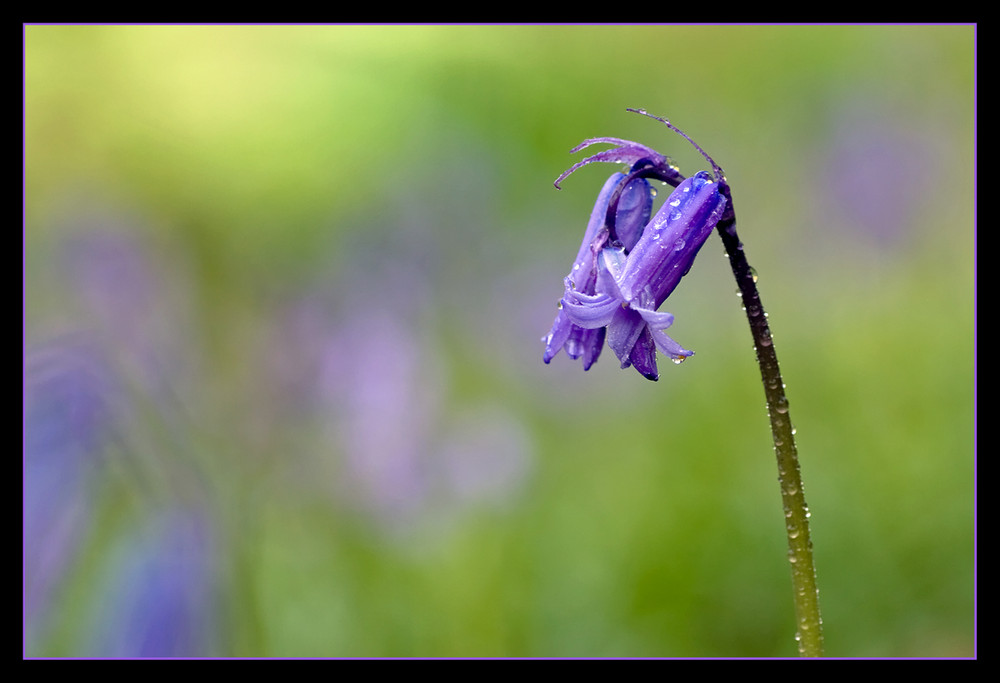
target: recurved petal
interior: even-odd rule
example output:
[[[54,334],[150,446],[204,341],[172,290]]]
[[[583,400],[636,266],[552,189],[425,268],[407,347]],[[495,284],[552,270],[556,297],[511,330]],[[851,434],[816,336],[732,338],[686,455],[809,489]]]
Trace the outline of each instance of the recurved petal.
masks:
[[[635,308],[646,323],[651,335],[652,340],[660,351],[675,361],[694,355],[693,351],[685,349],[662,331],[671,326],[675,318],[671,313],[654,311],[647,309]]]
[[[579,293],[567,293],[562,300],[562,310],[574,324],[586,329],[592,329],[606,326],[610,323],[615,312],[619,307],[619,300],[608,294],[587,295]]]
[[[575,153],[593,144],[602,143],[608,143],[616,145],[616,147],[593,155],[573,165],[557,178],[554,184],[559,189],[559,183],[576,170],[591,163],[600,162],[621,163],[632,165],[643,159],[648,159],[659,165],[669,165],[669,160],[663,155],[648,147],[639,143],[618,138],[608,137],[586,139],[571,151]]]
[[[674,316],[668,312],[660,312],[638,307],[632,307],[652,329],[661,330],[669,328],[673,324]]]
[[[694,355],[693,351],[685,349],[661,330],[650,329],[651,336],[657,347],[660,351],[676,362],[680,362],[685,358]]]

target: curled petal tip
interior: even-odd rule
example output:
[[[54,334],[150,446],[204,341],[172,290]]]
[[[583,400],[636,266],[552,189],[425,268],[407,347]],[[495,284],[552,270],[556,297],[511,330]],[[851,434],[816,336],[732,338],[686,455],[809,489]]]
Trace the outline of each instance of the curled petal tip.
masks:
[[[669,160],[665,156],[646,146],[636,142],[614,137],[601,137],[587,139],[572,149],[571,153],[577,152],[594,144],[605,143],[615,145],[610,149],[596,153],[574,164],[556,179],[554,186],[559,189],[559,183],[576,170],[591,163],[603,162],[608,163],[620,163],[632,165],[643,159],[647,159],[657,164],[668,164]]]

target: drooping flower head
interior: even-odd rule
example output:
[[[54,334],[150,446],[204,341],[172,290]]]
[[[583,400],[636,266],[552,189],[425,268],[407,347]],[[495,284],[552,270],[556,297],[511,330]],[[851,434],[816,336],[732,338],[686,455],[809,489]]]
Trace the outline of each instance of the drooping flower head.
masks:
[[[624,368],[631,366],[651,380],[657,379],[656,348],[678,363],[694,354],[663,333],[673,322],[673,314],[657,311],[692,265],[694,258],[725,212],[727,202],[715,178],[703,171],[686,180],[668,158],[641,144],[617,138],[595,138],[584,141],[574,151],[602,142],[617,145],[614,149],[600,152],[574,165],[557,179],[557,184],[579,167],[596,162],[631,163],[629,174],[617,174],[608,180],[599,196],[573,271],[584,270],[588,276],[583,282],[567,276],[560,311],[546,341],[545,363],[563,346],[572,358],[583,354],[585,370],[596,360],[605,337]],[[621,224],[621,207],[629,205],[628,195],[636,182],[649,177],[656,178],[677,187],[657,213],[645,226],[634,243],[621,237],[635,235],[634,225]],[[712,165],[718,180],[724,178],[721,169],[695,144]],[[626,214],[632,221],[639,217],[635,214]],[[671,129],[678,130],[661,118]]]
[[[593,210],[578,253],[569,274],[564,279],[565,289],[593,296],[597,284],[600,254],[609,242],[617,242],[624,248],[631,248],[638,242],[651,213],[654,190],[644,178],[635,178],[623,184],[624,174],[615,173],[604,184]],[[549,334],[542,339],[546,345],[543,359],[546,364],[563,348],[571,359],[582,358],[584,370],[588,370],[598,358],[603,346],[606,332],[604,328],[585,328],[573,323],[564,310],[560,310]],[[617,234],[613,240],[605,219],[615,190],[620,190],[614,225]]]

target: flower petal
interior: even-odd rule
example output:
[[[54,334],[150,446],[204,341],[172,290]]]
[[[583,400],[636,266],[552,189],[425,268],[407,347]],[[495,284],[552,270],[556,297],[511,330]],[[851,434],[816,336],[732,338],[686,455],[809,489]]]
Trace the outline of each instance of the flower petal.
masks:
[[[693,356],[694,352],[683,348],[675,341],[660,330],[650,330],[653,340],[660,351],[676,362],[680,362],[687,357]]]
[[[570,336],[573,329],[573,325],[564,311],[560,310],[556,317],[552,327],[548,335],[542,339],[546,346],[543,356],[543,360],[547,365],[557,353],[563,348]]]
[[[650,148],[635,142],[613,137],[602,137],[585,140],[570,151],[574,153],[594,144],[601,143],[608,143],[616,145],[616,147],[593,155],[573,165],[558,177],[554,183],[555,187],[559,189],[559,183],[576,170],[591,163],[601,162],[620,163],[632,165],[643,159],[649,159],[655,164],[669,166],[669,159],[663,155]]]
[[[563,311],[574,324],[585,329],[593,329],[609,325],[615,312],[620,306],[620,300],[607,294],[583,295],[578,293],[568,294],[562,300]]]
[[[704,172],[699,172],[679,185],[649,223],[640,239],[629,255],[625,270],[619,281],[623,298],[631,303],[646,287],[650,290],[656,308],[674,291],[682,276],[690,269],[696,255],[721,218],[727,202],[718,189],[718,185]]]
[[[645,322],[640,315],[630,308],[623,308],[619,306],[609,323],[607,340],[608,344],[622,363],[622,368],[627,368],[630,362],[630,358],[633,348],[646,326]]]
[[[580,330],[580,343],[583,368],[586,372],[596,362],[602,350],[605,341],[606,331],[605,327],[594,329]],[[571,355],[572,359],[576,357]]]
[[[575,260],[568,276],[573,283],[575,288],[590,293],[594,293],[592,288],[596,274],[596,260],[607,239],[607,232],[605,225],[610,198],[618,184],[624,176],[620,173],[614,173],[606,181],[599,194],[591,213],[586,230]]]
[[[645,227],[651,218],[653,199],[655,193],[647,180],[643,178],[636,178],[629,182],[622,191],[619,197],[615,221],[615,231],[617,239],[626,251],[631,250],[639,240]]]
[[[652,334],[647,326],[643,330],[632,349],[628,359],[638,372],[648,379],[654,381],[658,380],[658,372],[656,360],[656,347]]]
[[[674,320],[674,316],[668,312],[659,312],[634,306],[633,308],[653,330],[661,330],[669,328],[672,324]]]
[[[694,355],[693,351],[685,349],[662,331],[670,327],[675,319],[671,313],[654,311],[635,307],[635,309],[647,324],[653,341],[661,352],[676,361]]]

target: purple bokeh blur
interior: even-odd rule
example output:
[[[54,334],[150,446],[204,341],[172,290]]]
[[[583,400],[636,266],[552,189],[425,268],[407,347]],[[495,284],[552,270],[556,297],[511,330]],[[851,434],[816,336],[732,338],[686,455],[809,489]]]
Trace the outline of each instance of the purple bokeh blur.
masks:
[[[104,585],[99,589],[90,655],[102,657],[202,657],[217,654],[219,625],[217,541],[208,518],[200,510],[176,507],[152,513],[121,540],[119,547],[112,552]]]
[[[90,526],[97,474],[103,465],[103,450],[117,427],[120,390],[102,353],[81,339],[63,339],[26,349],[24,374],[23,459],[23,529],[25,640],[29,652],[45,632],[49,622],[48,614],[66,571],[73,561]]]

